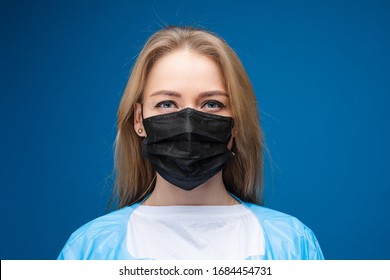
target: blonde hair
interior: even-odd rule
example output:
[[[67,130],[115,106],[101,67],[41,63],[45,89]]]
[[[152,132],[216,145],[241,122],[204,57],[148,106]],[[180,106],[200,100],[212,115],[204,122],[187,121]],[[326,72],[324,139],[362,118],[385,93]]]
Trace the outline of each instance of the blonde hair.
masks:
[[[115,149],[115,168],[116,176],[114,190],[114,195],[118,208],[138,202],[145,198],[153,190],[155,183],[155,172],[149,161],[141,156],[141,138],[134,132],[134,104],[142,102],[143,92],[148,74],[156,61],[165,55],[179,49],[187,49],[210,58],[218,64],[224,78],[225,86],[228,92],[234,120],[233,134],[234,138],[234,151],[235,155],[223,172],[223,178],[226,189],[244,201],[262,204],[263,152],[263,136],[260,125],[255,95],[249,79],[237,55],[222,38],[206,30],[190,27],[169,26],[157,32],[149,38],[139,55],[134,65],[118,109],[118,130]]]

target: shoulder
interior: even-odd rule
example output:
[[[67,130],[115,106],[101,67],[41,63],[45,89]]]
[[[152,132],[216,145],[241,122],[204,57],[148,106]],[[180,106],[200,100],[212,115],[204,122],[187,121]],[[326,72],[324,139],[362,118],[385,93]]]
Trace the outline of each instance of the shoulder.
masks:
[[[250,209],[261,221],[262,224],[280,224],[289,225],[297,230],[299,230],[305,228],[305,225],[295,217],[285,213],[278,211],[252,203],[244,203],[244,205]]]
[[[97,218],[93,220],[82,226],[78,229],[71,235],[71,239],[76,239],[80,238],[84,236],[92,237],[103,233],[122,230],[124,225],[126,225],[128,218],[132,211],[132,207],[124,207],[124,208],[112,212]]]
[[[277,259],[323,259],[323,255],[317,240],[312,230],[295,217],[288,214],[250,203],[244,203],[255,215],[262,227],[268,249],[267,250],[268,258]]]
[[[118,254],[121,245],[124,241],[126,233],[128,220],[131,214],[136,207],[136,205],[132,205],[110,213],[95,219],[82,226],[72,234],[66,243],[58,258],[59,259],[99,259],[101,258],[106,259],[111,258],[109,254]],[[99,244],[105,244],[104,248],[105,252],[102,252],[102,248]]]

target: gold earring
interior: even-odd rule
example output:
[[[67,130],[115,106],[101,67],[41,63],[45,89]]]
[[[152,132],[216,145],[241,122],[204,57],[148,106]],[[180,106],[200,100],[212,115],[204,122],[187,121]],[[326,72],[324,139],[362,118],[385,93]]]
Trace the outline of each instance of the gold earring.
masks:
[[[139,127],[138,132],[140,135],[143,131],[143,129],[141,128],[140,129]]]

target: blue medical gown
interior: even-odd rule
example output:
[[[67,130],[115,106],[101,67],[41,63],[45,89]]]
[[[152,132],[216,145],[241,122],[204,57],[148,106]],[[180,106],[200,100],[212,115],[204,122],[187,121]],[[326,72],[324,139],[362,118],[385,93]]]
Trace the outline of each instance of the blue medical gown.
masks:
[[[126,242],[126,237],[127,227],[130,216],[134,210],[141,203],[137,203],[98,218],[86,224],[74,232],[69,239],[57,259],[73,259],[77,260],[84,259],[96,260],[131,259],[136,259],[128,253]],[[251,210],[258,219],[262,228],[265,240],[265,255],[254,257],[255,259],[276,260],[314,260],[323,259],[323,255],[317,240],[312,231],[297,219],[289,215],[254,204],[242,202],[243,204]]]

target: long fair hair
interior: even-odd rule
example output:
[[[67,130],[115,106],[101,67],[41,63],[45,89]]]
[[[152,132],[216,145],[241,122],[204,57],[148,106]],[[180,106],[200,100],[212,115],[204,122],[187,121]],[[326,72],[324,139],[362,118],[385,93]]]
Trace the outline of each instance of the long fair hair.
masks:
[[[223,171],[223,179],[227,190],[244,201],[262,204],[263,158],[263,135],[260,125],[256,98],[250,81],[237,55],[222,38],[206,30],[189,27],[170,26],[163,29],[151,36],[140,53],[134,65],[119,106],[118,115],[118,132],[116,137],[115,154],[115,168],[116,176],[113,196],[119,208],[141,201],[153,190],[155,183],[155,171],[150,163],[141,156],[141,138],[134,132],[134,104],[142,102],[143,92],[148,74],[156,61],[165,55],[177,50],[186,49],[208,57],[215,61],[221,70],[232,108],[232,115],[234,119],[234,126],[233,130],[234,142],[233,152],[236,154]]]

